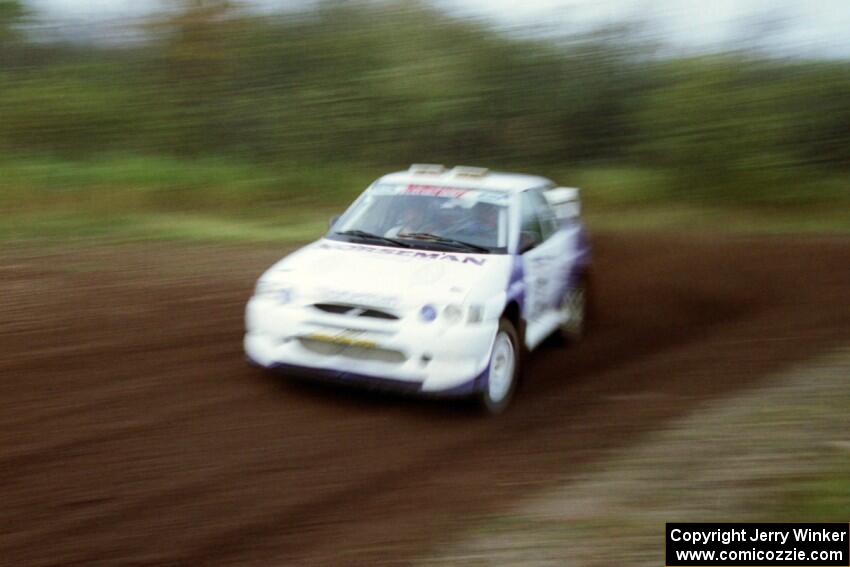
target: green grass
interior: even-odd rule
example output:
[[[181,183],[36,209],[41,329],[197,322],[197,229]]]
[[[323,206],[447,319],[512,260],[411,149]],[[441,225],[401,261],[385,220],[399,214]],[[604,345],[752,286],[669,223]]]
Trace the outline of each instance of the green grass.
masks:
[[[115,154],[80,160],[67,160],[42,156],[0,158],[0,240],[65,242],[79,240],[171,239],[197,241],[265,241],[289,243],[314,238],[325,230],[328,216],[343,210],[370,182],[392,167],[384,168],[342,164],[281,164],[266,166],[228,158],[185,158]],[[811,188],[803,204],[789,205],[786,200],[769,205],[714,203],[677,196],[668,173],[630,167],[598,166],[550,173],[560,183],[582,187],[585,216],[591,229],[732,231],[781,233],[850,232],[850,193],[841,179],[817,181],[825,187],[820,201],[811,201]]]
[[[182,212],[108,216],[92,216],[81,214],[64,214],[60,213],[19,216],[0,222],[0,241],[17,241],[51,243],[64,242],[69,243],[94,240],[123,241],[154,240],[177,240],[207,242],[257,242],[296,243],[316,238],[326,230],[329,214],[312,211],[297,217],[274,219],[265,218],[240,219]]]
[[[643,205],[663,203],[670,200],[670,187],[672,182],[669,175],[659,171],[633,167],[597,166],[579,169],[575,171],[564,171],[556,174],[556,179],[562,183],[579,187],[584,189],[584,198],[587,204],[598,208],[619,207],[631,207]]]
[[[743,208],[757,210],[808,210],[839,203],[850,208],[850,173],[830,173],[808,168],[791,168],[783,175],[773,170],[768,172],[741,174],[740,179],[720,185],[712,185],[708,179],[687,182],[681,174],[657,169],[611,165],[598,165],[555,172],[557,179],[565,183],[591,189],[590,202],[599,206],[629,207],[668,203],[687,203],[692,205],[732,209]]]
[[[585,218],[592,228],[634,230],[689,230],[749,233],[850,233],[850,177],[815,178],[785,184],[794,187],[781,189],[762,186],[740,189],[741,197],[731,201],[728,192],[717,198],[710,199],[698,193],[693,194],[678,186],[670,174],[661,171],[631,167],[599,166],[557,173],[555,177],[561,183],[581,187]],[[773,198],[765,197],[772,191]]]
[[[179,239],[184,240],[293,242],[313,238],[323,232],[331,215],[344,209],[380,172],[353,166],[281,165],[269,167],[226,159],[181,159],[165,157],[112,155],[89,160],[68,161],[42,157],[0,160],[0,240],[45,241],[91,239]]]
[[[796,209],[784,209],[748,207],[724,207],[674,202],[669,204],[653,203],[630,207],[613,207],[585,205],[585,218],[592,229],[615,230],[681,230],[765,234],[850,234],[850,206],[821,206]]]
[[[845,454],[828,463],[820,470],[794,482],[786,482],[778,488],[779,495],[774,505],[776,515],[785,518],[789,521],[832,522],[847,522],[850,509],[850,458]]]
[[[73,207],[94,212],[161,210],[245,211],[253,208],[284,204],[325,203],[344,200],[360,192],[379,172],[352,166],[299,165],[295,164],[270,167],[229,159],[211,157],[187,159],[153,156],[113,155],[92,159],[71,161],[42,157],[0,159],[0,206],[12,211],[45,210]]]

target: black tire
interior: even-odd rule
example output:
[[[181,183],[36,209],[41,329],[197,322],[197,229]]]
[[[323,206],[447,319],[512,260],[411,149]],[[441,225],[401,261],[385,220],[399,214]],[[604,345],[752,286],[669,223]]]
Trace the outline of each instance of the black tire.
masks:
[[[488,414],[495,415],[502,413],[510,404],[516,392],[521,372],[522,356],[521,346],[516,328],[510,320],[503,317],[500,321],[487,371],[488,377],[483,389],[478,395],[478,401],[483,410]],[[505,339],[509,342],[511,351],[510,371],[500,370],[497,364],[507,364],[508,362],[505,358]],[[500,378],[499,382],[494,381],[496,377]],[[492,384],[490,378],[494,378]]]
[[[592,281],[589,272],[584,272],[578,277],[577,282],[566,291],[562,301],[562,308],[570,306],[570,318],[560,326],[558,333],[564,343],[569,345],[581,342],[586,335],[592,323],[594,307],[593,290]]]

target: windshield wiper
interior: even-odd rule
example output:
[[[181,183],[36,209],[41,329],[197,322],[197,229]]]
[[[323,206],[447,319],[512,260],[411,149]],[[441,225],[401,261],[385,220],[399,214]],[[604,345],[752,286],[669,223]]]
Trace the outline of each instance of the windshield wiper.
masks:
[[[345,231],[337,231],[335,234],[365,239],[387,243],[400,247],[408,248],[412,247],[409,244],[397,239],[383,236],[365,231],[361,230],[347,230]]]
[[[418,232],[412,233],[403,233],[399,234],[399,237],[430,241],[466,249],[482,253],[490,253],[491,249],[464,241],[450,238],[430,233]]]

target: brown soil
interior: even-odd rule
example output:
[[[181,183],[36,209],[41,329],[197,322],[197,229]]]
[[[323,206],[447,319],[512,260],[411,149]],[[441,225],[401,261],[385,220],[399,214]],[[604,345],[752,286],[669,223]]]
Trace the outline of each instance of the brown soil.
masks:
[[[757,385],[770,372],[850,338],[850,244],[847,240],[607,235],[595,240],[598,322],[587,342],[568,350],[550,345],[530,356],[524,389],[507,415],[485,419],[463,404],[413,400],[306,384],[247,367],[241,354],[242,308],[257,275],[278,256],[279,252],[205,248],[129,247],[63,252],[7,252],[0,260],[0,561],[7,565],[138,564],[175,565],[318,565],[403,563],[462,533],[468,518],[509,507],[516,499],[543,489],[711,399]]]

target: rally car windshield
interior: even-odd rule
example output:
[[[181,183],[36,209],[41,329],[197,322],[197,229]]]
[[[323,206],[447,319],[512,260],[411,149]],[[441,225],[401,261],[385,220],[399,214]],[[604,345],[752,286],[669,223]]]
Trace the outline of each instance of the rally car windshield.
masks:
[[[362,195],[334,225],[329,235],[330,238],[365,242],[377,245],[439,249],[473,253],[507,253],[508,218],[507,199],[500,193],[473,190],[413,185],[377,185]]]

